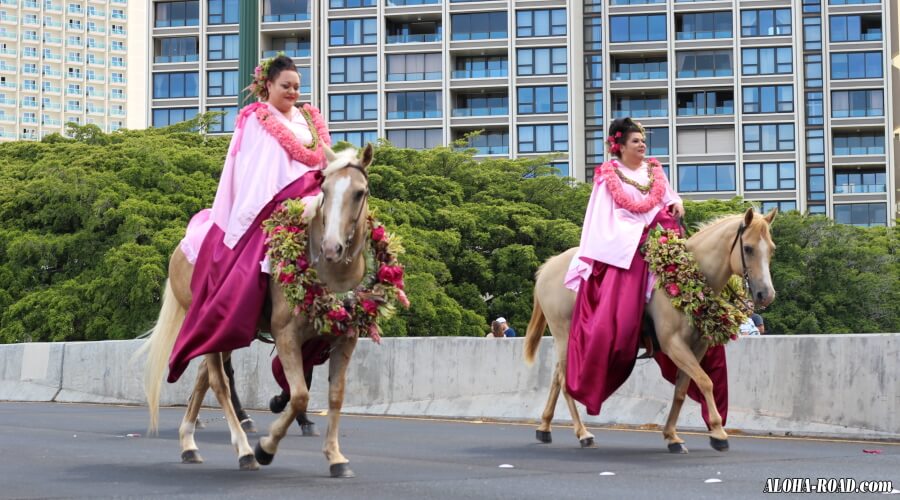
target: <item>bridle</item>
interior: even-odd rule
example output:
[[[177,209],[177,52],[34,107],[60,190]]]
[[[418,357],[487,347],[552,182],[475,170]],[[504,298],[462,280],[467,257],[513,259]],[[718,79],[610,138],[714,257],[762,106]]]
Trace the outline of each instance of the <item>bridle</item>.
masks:
[[[729,255],[733,253],[736,244],[740,241],[740,251],[742,270],[742,278],[743,286],[749,297],[752,297],[752,291],[750,287],[750,280],[749,271],[746,264],[746,260],[743,242],[743,235],[746,229],[746,224],[742,221],[734,238]]]
[[[344,247],[347,252],[347,256],[343,261],[344,264],[349,264],[351,261],[349,250],[352,246],[359,220],[362,215],[363,209],[366,205],[365,201],[369,195],[368,181],[369,181],[368,173],[365,168],[357,164],[349,164],[343,168],[358,170],[361,173],[366,181],[366,188],[363,196],[363,200],[360,204],[358,212],[352,220],[351,228],[344,241]],[[326,226],[324,210],[321,214],[322,226],[323,233]],[[323,192],[322,199],[320,205],[325,207],[325,197]]]

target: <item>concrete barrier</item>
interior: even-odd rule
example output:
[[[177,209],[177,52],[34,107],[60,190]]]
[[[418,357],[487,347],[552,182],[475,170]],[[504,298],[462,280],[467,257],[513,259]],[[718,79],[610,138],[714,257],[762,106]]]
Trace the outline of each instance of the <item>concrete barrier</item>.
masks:
[[[862,335],[746,337],[728,347],[730,408],[727,428],[757,433],[900,439],[900,388],[898,358],[900,351],[900,334]],[[555,360],[552,338],[543,338],[535,366],[526,366],[522,360],[523,339],[441,338],[385,339],[381,346],[362,339],[351,362],[344,411],[365,414],[525,420],[539,418],[543,409]],[[75,343],[0,345],[0,400],[141,404],[143,400],[141,367],[130,365],[130,358],[142,341],[112,341]],[[654,361],[640,361],[626,384],[604,404],[600,416],[585,418],[589,423],[634,425],[663,424],[674,390],[661,376]],[[238,391],[247,408],[267,409],[269,398],[280,391],[269,373],[272,346],[257,343],[233,355]],[[166,405],[185,404],[194,382],[196,361],[176,384],[165,384],[161,402]],[[316,369],[311,392],[311,408],[327,408],[327,365]],[[685,403],[680,428],[703,428],[698,403]],[[557,423],[567,422],[570,416],[561,398],[556,411]],[[210,393],[205,400],[207,405],[216,405]]]

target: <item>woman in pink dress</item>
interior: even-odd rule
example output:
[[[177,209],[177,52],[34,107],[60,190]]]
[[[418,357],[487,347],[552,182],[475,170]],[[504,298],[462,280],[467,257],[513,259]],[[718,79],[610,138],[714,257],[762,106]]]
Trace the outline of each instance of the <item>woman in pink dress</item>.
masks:
[[[598,415],[603,402],[628,378],[634,366],[639,345],[644,306],[649,298],[648,266],[639,249],[646,237],[649,228],[658,225],[680,232],[678,219],[684,215],[684,207],[680,198],[671,188],[659,163],[654,158],[646,159],[646,146],[643,128],[628,117],[612,121],[607,140],[609,151],[613,158],[596,169],[592,194],[585,217],[579,250],[570,265],[566,278],[566,287],[578,291],[570,329],[567,360],[566,389],[570,395],[585,405],[589,414]]]
[[[262,222],[268,218],[279,203],[290,198],[312,198],[320,192],[321,171],[326,165],[325,147],[332,143],[327,127],[318,109],[308,104],[299,109],[295,107],[299,94],[300,81],[296,66],[290,58],[283,55],[263,61],[256,69],[251,89],[260,100],[243,108],[239,114],[212,208],[199,212],[191,221],[180,248],[194,266],[191,282],[192,301],[170,357],[168,382],[176,382],[192,358],[208,353],[229,351],[249,345],[254,338],[268,291],[268,264]]]

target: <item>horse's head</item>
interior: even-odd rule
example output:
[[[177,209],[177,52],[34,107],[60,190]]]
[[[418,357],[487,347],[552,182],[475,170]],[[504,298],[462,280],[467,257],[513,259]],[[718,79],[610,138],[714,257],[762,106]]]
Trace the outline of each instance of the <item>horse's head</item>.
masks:
[[[343,262],[349,263],[361,252],[366,241],[365,229],[366,225],[368,190],[368,167],[373,159],[373,148],[370,143],[360,152],[354,148],[349,148],[338,153],[325,146],[328,165],[324,171],[324,179],[321,185],[321,192],[313,226],[320,230],[320,244],[314,249],[330,263]]]
[[[752,207],[745,214],[731,247],[730,263],[733,274],[743,276],[747,281],[753,301],[758,305],[764,307],[770,304],[775,298],[775,293],[770,273],[769,265],[775,246],[770,234],[769,227],[778,212],[774,209],[764,216],[756,213]]]

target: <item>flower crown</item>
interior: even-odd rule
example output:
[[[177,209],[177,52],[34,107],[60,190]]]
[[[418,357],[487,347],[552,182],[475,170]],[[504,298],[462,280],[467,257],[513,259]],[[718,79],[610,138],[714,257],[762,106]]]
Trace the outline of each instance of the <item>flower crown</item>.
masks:
[[[264,98],[264,94],[266,87],[266,83],[271,65],[277,57],[286,55],[283,51],[279,51],[276,55],[270,58],[264,59],[256,66],[252,75],[252,82],[246,88],[250,95],[254,95],[258,98]]]

